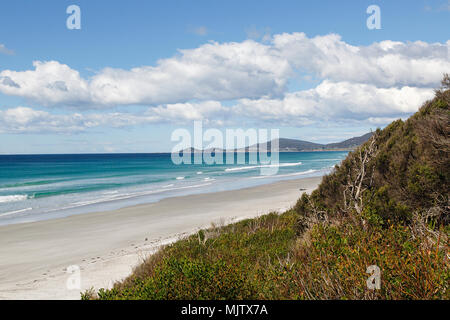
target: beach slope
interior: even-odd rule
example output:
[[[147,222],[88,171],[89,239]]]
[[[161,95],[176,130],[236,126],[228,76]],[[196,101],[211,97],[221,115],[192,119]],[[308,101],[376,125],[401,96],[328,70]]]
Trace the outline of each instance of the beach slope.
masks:
[[[278,182],[245,189],[168,198],[155,203],[130,207],[112,211],[77,215],[59,219],[4,226],[0,226],[0,299],[79,299],[81,291],[93,288],[111,287],[114,281],[120,281],[131,273],[133,268],[154,252],[162,245],[175,241],[202,228],[209,227],[213,223],[228,223],[268,213],[273,211],[282,212],[293,206],[303,192],[309,193],[319,185],[322,177],[315,177]],[[72,280],[74,275],[67,272],[67,268],[73,265],[80,269],[81,289],[68,289],[66,284]]]

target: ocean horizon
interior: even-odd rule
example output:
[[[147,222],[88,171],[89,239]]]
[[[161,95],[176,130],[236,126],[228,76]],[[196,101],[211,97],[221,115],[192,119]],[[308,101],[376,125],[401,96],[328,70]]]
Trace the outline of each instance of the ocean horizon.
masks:
[[[241,164],[227,164],[224,157],[224,164],[185,164],[177,165],[172,162],[170,153],[123,153],[77,154],[0,155],[0,225],[14,224],[59,218],[77,214],[112,210],[135,205],[155,202],[168,197],[239,189],[284,180],[324,175],[344,159],[349,151],[316,151],[312,152],[297,152],[279,153],[279,167],[276,175],[262,176],[259,169],[265,165],[249,163],[249,152],[246,153],[246,162]]]

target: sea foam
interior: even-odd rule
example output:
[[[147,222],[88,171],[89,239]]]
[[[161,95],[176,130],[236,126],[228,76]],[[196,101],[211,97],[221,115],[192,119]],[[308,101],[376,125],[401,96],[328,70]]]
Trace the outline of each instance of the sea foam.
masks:
[[[243,167],[229,168],[225,169],[226,172],[240,171],[245,170],[250,170],[259,168],[278,167],[284,167],[297,166],[302,164],[302,162],[297,162],[293,163],[281,163],[277,164],[263,165],[247,166]]]
[[[12,202],[21,201],[28,199],[30,197],[27,195],[10,195],[6,196],[0,196],[0,203]]]

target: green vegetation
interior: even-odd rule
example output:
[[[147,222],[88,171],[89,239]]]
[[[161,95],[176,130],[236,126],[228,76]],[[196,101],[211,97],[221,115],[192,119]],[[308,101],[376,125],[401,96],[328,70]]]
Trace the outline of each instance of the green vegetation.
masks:
[[[303,194],[294,208],[280,215],[272,214],[226,226],[209,228],[164,248],[141,264],[130,277],[110,290],[83,293],[82,298],[117,299],[449,299],[450,272],[448,263],[449,209],[450,140],[449,133],[450,79],[445,75],[442,89],[437,91],[434,99],[425,103],[419,111],[406,121],[397,120],[383,130],[377,130],[367,142],[353,152],[329,175],[324,177],[320,186],[310,195]],[[381,290],[368,290],[366,281],[369,276],[366,271],[371,264],[381,268]]]

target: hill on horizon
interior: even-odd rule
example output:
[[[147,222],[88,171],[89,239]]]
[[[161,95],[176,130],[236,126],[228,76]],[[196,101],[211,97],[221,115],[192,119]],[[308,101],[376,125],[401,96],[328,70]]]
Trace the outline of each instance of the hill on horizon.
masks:
[[[355,137],[339,142],[335,143],[321,144],[302,140],[282,138],[279,139],[279,145],[278,152],[293,152],[316,151],[327,151],[352,150],[364,143],[374,134],[370,132],[361,136]],[[257,151],[259,147],[259,144],[246,148],[246,150]],[[267,148],[270,149],[272,141],[267,143]]]
[[[286,138],[279,138],[279,145],[278,150],[273,150],[280,152],[296,152],[319,151],[341,151],[352,150],[356,148],[367,141],[373,134],[373,132],[369,132],[361,136],[351,138],[340,142],[334,143],[323,144],[306,141],[302,140]],[[244,148],[234,149],[235,152],[256,152],[260,149],[260,144],[256,144]],[[182,152],[188,151],[192,153],[195,152],[201,152],[201,150],[196,149],[192,147],[179,151]],[[213,148],[211,149],[217,152],[220,151],[226,152],[232,150],[225,150],[218,148]],[[274,140],[267,142],[267,147],[264,148],[270,149],[273,141]],[[205,149],[202,151],[211,150],[209,149]]]

